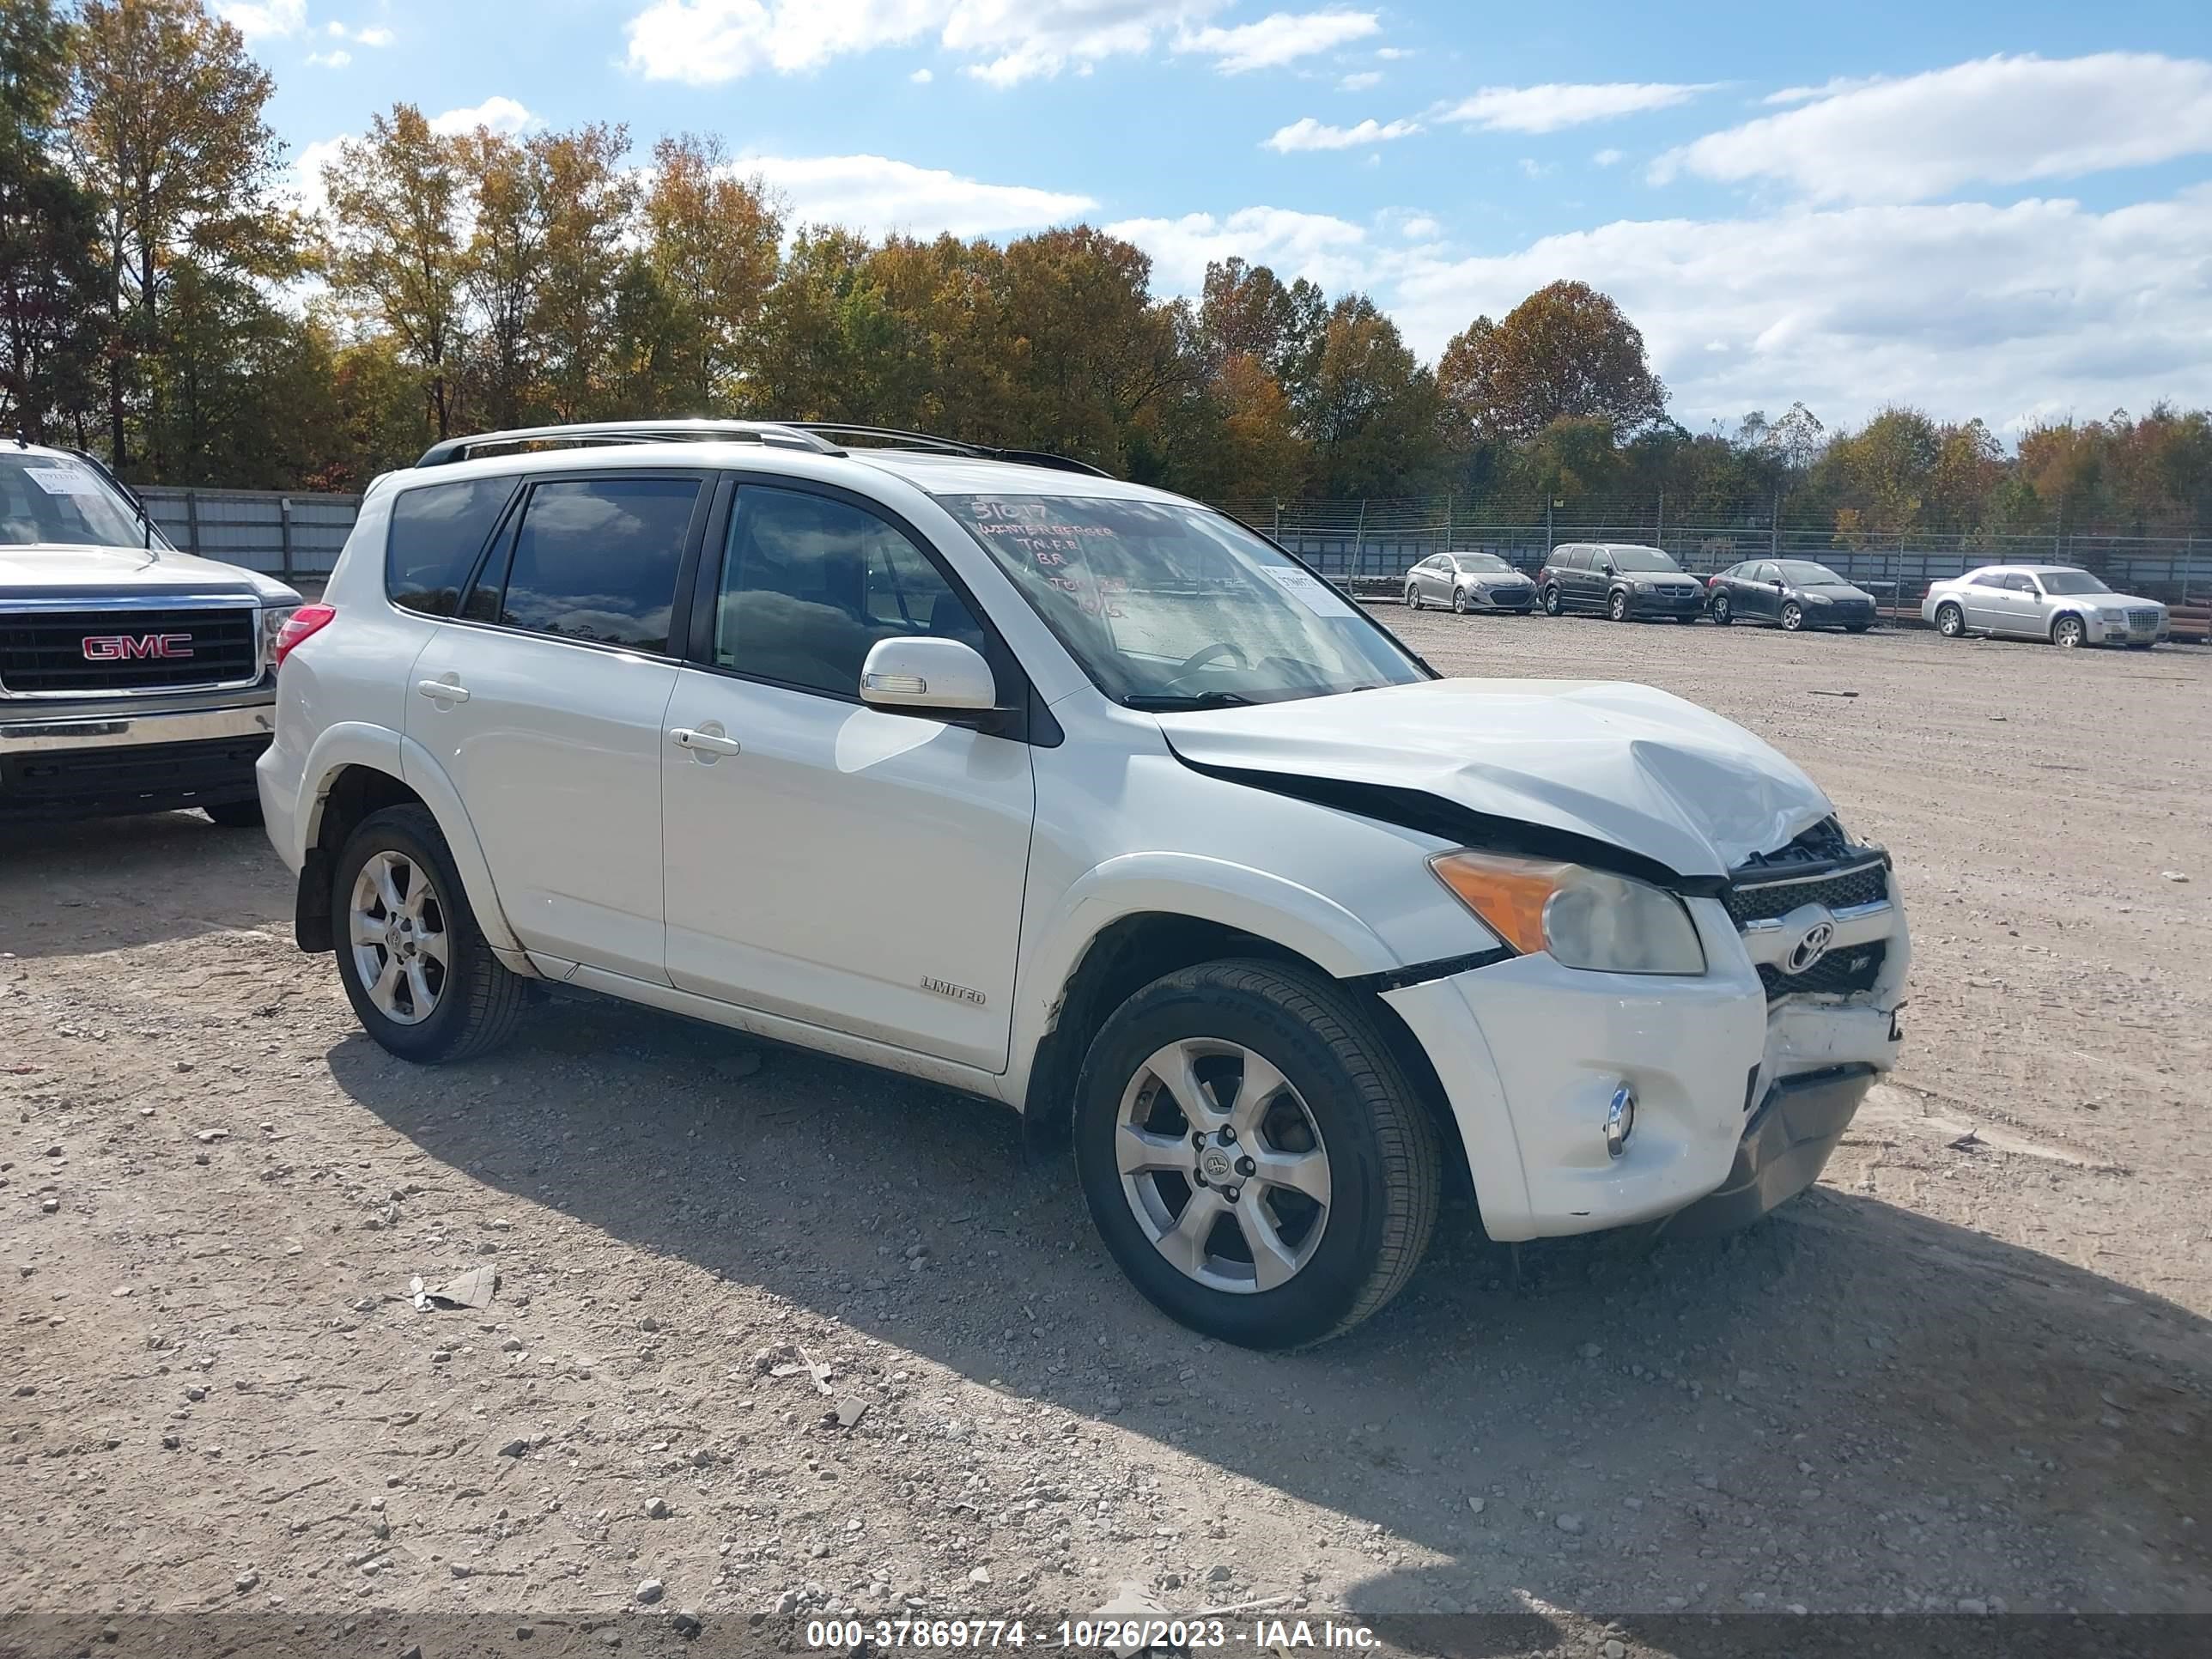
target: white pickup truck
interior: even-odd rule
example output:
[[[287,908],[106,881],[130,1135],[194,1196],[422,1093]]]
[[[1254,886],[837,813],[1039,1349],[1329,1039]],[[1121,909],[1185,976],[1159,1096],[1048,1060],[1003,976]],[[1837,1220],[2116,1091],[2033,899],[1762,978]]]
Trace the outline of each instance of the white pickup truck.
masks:
[[[261,822],[253,765],[270,738],[275,683],[273,640],[301,599],[291,587],[262,574],[179,552],[166,541],[138,501],[90,456],[11,441],[0,448],[0,823],[201,808],[219,825],[248,828]]]

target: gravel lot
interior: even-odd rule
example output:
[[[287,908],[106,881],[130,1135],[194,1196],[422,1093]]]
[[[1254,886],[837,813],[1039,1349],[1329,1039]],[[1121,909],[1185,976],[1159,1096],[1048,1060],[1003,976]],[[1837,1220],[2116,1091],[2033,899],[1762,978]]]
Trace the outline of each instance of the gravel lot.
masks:
[[[505,1055],[443,1073],[405,1068],[357,1033],[328,960],[292,948],[287,878],[260,839],[189,815],[0,834],[0,1217],[7,1299],[0,1609],[63,1614],[80,1647],[106,1615],[233,1609],[320,1632],[374,1619],[394,1654],[456,1611],[658,1652],[689,1612],[716,1631],[784,1630],[826,1607],[1086,1614],[1131,1580],[1170,1607],[1531,1613],[1504,1650],[1667,1650],[1679,1610],[2211,1611],[2211,1140],[2203,1129],[2212,1010],[2212,653],[2078,653],[1883,630],[1864,638],[1563,621],[1382,612],[1446,672],[1645,679],[1741,720],[1807,764],[1857,831],[1896,850],[1917,935],[1907,1054],[1817,1189],[1756,1231],[1711,1244],[1595,1238],[1503,1250],[1449,1212],[1428,1264],[1393,1310],[1322,1351],[1266,1358],[1203,1344],[1151,1313],[1103,1259],[1063,1167],[1026,1156],[1015,1119],[985,1103],[612,1004],[553,1002]],[[489,1309],[418,1312],[409,1284],[489,1264],[501,1277]]]

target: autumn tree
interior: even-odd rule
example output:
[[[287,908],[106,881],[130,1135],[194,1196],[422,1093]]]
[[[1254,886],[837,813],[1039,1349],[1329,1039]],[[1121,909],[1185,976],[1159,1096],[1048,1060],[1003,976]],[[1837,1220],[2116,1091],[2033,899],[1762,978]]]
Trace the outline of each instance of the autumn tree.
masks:
[[[1293,401],[1310,393],[1328,315],[1328,303],[1319,287],[1304,277],[1285,286],[1271,268],[1234,258],[1209,264],[1204,276],[1199,316],[1199,343],[1212,369],[1228,357],[1242,355],[1255,360]]]
[[[1666,389],[1649,367],[1642,335],[1609,297],[1579,282],[1555,282],[1522,301],[1499,322],[1482,315],[1449,343],[1437,371],[1441,392],[1463,439],[1528,440],[1560,418],[1599,419],[1621,436],[1664,416]]]
[[[783,222],[761,181],[738,177],[720,139],[685,134],[662,139],[655,147],[651,180],[643,196],[644,272],[660,289],[662,385],[675,405],[701,414],[736,406],[744,398],[744,382],[757,353],[758,322],[778,268]]]
[[[496,428],[524,425],[537,380],[538,356],[535,331],[545,237],[545,182],[538,151],[511,136],[481,127],[456,137],[451,151],[470,210],[470,235],[459,253],[459,283],[476,326],[469,332],[470,378],[486,423]]]
[[[1300,420],[1315,448],[1316,465],[1326,493],[1343,497],[1405,494],[1428,483],[1439,453],[1439,404],[1436,377],[1419,362],[1392,321],[1364,294],[1339,299],[1324,325],[1314,381]]]
[[[440,440],[452,434],[457,412],[455,371],[462,354],[465,259],[460,218],[465,182],[456,140],[434,131],[416,106],[403,103],[373,118],[368,138],[347,141],[323,171],[327,199],[328,276],[332,289],[362,320],[390,331],[420,374],[430,427]]]
[[[70,140],[79,177],[99,200],[108,276],[108,306],[118,343],[110,383],[110,442],[115,464],[125,465],[127,405],[134,373],[145,383],[153,429],[161,428],[165,295],[171,274],[188,261],[211,273],[242,278],[278,278],[296,269],[297,240],[271,193],[282,149],[263,117],[274,82],[248,55],[238,29],[209,16],[198,0],[84,0],[76,33],[76,82],[70,109]]]
[[[623,240],[631,226],[638,193],[637,181],[620,165],[629,149],[627,129],[594,123],[567,132],[538,135],[527,141],[536,157],[544,191],[541,272],[535,298],[533,327],[542,359],[545,395],[556,419],[579,420],[613,412],[602,405],[611,354],[618,277],[624,267]]]
[[[1188,371],[1168,312],[1149,295],[1150,258],[1134,246],[1085,225],[1018,239],[1006,251],[1006,326],[1024,359],[1012,392],[1025,443],[1113,466],[1119,462],[1132,422]]]
[[[44,441],[66,422],[80,421],[89,403],[106,331],[96,205],[58,164],[59,121],[69,85],[70,32],[48,0],[0,0],[0,421],[32,441]]]

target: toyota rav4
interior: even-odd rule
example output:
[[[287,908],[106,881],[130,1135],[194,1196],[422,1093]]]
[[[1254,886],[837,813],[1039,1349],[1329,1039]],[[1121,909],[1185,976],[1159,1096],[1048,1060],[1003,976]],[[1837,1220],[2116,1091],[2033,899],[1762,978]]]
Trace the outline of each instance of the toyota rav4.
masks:
[[[246,827],[260,823],[253,764],[270,740],[276,639],[301,598],[286,585],[254,573],[177,552],[161,535],[140,503],[90,456],[15,442],[0,450],[0,818],[66,817],[201,807],[219,824]]]
[[[1758,738],[1679,698],[1633,684],[1441,678],[1346,598],[1259,534],[1215,510],[1056,458],[856,428],[700,422],[542,430],[447,442],[372,488],[325,595],[286,631],[275,742],[258,769],[270,837],[295,872],[301,945],[334,952],[345,994],[374,1040],[409,1060],[459,1061],[509,1037],[540,981],[611,994],[998,1099],[1072,1139],[1073,1170],[1107,1248],[1146,1296],[1190,1327],[1253,1346],[1317,1341],[1382,1308],[1421,1258],[1447,1182],[1471,1191],[1489,1235],[1509,1242],[1650,1222],[1702,1230],[1749,1221],[1814,1181],[1875,1075],[1893,1063],[1908,946],[1889,855],[1848,837],[1818,787]]]

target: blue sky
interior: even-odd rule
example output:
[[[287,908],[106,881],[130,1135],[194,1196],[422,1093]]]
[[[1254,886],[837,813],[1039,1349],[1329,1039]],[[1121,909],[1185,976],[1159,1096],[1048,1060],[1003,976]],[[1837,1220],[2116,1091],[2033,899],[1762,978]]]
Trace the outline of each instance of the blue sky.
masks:
[[[663,131],[710,131],[787,198],[794,219],[1000,237],[1077,218],[1110,227],[1152,253],[1158,291],[1194,290],[1207,258],[1233,253],[1376,296],[1427,357],[1480,313],[1498,315],[1544,281],[1576,276],[1611,291],[1644,331],[1680,418],[1694,428],[1803,400],[1832,425],[1900,400],[2012,432],[2034,419],[2212,400],[2212,7],[2162,0],[2112,4],[1865,0],[1844,9],[1742,3],[1504,6],[1431,0],[217,0],[277,77],[272,119],[309,177],[341,137],[398,99],[459,126],[628,123],[641,160]]]

